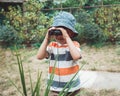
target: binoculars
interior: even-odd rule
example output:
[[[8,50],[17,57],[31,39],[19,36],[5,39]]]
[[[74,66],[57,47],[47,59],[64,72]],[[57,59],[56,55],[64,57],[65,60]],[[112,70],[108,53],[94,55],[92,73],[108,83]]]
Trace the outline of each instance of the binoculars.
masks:
[[[57,35],[62,35],[62,32],[58,29],[54,29],[49,31],[49,35],[54,35],[59,36]]]

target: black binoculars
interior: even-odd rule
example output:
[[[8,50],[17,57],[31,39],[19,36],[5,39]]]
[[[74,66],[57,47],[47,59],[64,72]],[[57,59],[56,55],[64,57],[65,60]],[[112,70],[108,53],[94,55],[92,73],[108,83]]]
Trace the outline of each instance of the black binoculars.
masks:
[[[57,29],[54,29],[49,31],[49,35],[54,35],[59,36],[57,35],[62,35],[62,34],[61,30]]]

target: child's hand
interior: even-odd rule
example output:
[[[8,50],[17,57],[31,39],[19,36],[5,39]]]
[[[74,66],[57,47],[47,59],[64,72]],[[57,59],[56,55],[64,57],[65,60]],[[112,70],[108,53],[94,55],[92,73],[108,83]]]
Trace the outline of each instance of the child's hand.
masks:
[[[48,40],[51,39],[52,35],[49,35],[50,30],[56,29],[54,28],[56,27],[52,27],[48,29],[45,39],[46,37]]]
[[[55,28],[61,30],[64,40],[65,39],[68,37],[69,37],[69,36],[66,29],[62,28]]]

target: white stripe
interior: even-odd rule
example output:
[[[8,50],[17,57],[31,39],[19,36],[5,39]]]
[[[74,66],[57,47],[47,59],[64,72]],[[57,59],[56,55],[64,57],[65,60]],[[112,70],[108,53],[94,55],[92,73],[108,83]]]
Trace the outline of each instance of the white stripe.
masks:
[[[54,77],[54,81],[55,81],[68,82],[72,79],[75,74],[68,75],[62,76],[56,75],[55,73]],[[75,80],[80,77],[79,74],[80,73],[78,73],[73,80]],[[50,74],[48,74],[48,79],[50,79]]]
[[[68,52],[69,50],[69,48],[68,47],[64,48],[59,48],[51,47],[47,47],[47,51],[50,53],[57,54],[65,54],[67,50]],[[77,50],[79,50],[81,53],[81,49],[77,47],[76,46]]]
[[[73,61],[72,59],[71,61],[55,61],[55,60],[52,60],[50,61],[50,67],[54,67],[55,66],[56,68],[69,68],[69,67],[72,67],[74,66],[77,65],[78,61]],[[55,64],[56,63],[56,64]],[[56,65],[56,66],[55,65]]]

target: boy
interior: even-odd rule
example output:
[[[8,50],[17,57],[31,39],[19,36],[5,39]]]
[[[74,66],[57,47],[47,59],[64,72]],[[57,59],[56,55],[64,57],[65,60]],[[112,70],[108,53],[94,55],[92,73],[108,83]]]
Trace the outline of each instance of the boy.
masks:
[[[73,15],[67,12],[63,11],[54,17],[54,18],[52,26],[49,28],[47,33],[39,49],[37,56],[38,59],[49,58],[50,58],[49,69],[48,81],[50,79],[50,75],[52,72],[52,70],[54,70],[54,75],[53,81],[50,88],[51,91],[49,96],[58,96],[59,92],[62,91],[62,90],[65,86],[79,70],[79,67],[77,63],[78,59],[82,58],[81,57],[80,50],[80,46],[78,42],[76,41],[72,41],[71,37],[72,38],[78,35],[78,33],[75,29],[75,23],[76,23],[75,19]],[[79,74],[77,74],[75,78],[73,80],[67,87],[68,89],[72,83],[75,82],[73,86],[70,89],[66,96],[75,96],[78,92],[79,94],[80,87],[80,83]],[[55,42],[50,42],[52,43],[48,44],[51,38],[54,38],[55,40]],[[56,62],[56,65],[54,66],[55,62]],[[55,67],[55,70],[54,69],[54,67]],[[56,58],[57,56],[57,60]]]

